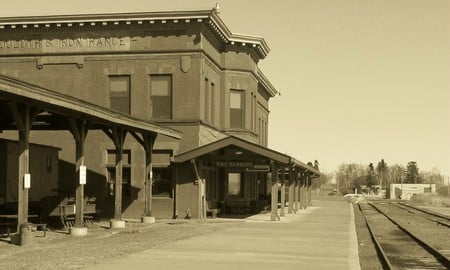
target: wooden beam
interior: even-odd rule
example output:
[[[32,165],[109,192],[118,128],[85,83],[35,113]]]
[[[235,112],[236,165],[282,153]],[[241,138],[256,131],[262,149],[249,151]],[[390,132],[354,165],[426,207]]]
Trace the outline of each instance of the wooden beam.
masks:
[[[145,160],[146,164],[145,169],[145,201],[144,216],[150,217],[152,214],[152,187],[153,183],[152,168],[152,155],[153,149],[157,134],[147,133],[138,134],[135,132],[129,132],[141,145],[144,149],[145,153]]]
[[[286,191],[285,178],[285,168],[283,167],[282,166],[280,170],[281,178],[281,195],[280,193],[281,199],[281,204],[280,213],[280,217],[284,217],[285,215],[285,200],[286,202],[285,195]]]
[[[145,171],[145,203],[144,216],[148,216],[148,217],[152,216],[152,188],[153,184],[152,161],[152,153],[154,144],[156,139],[156,135],[152,135],[148,134],[144,135],[143,133],[143,144],[145,151],[145,160],[146,164]]]
[[[20,225],[28,222],[28,191],[29,187],[25,186],[25,175],[30,175],[29,166],[30,162],[29,157],[29,136],[32,125],[35,118],[38,113],[38,109],[30,107],[28,104],[19,104],[12,102],[8,102],[8,106],[13,117],[16,123],[19,135],[19,140],[18,151],[19,155],[18,174],[18,214],[17,223],[19,232]]]
[[[116,158],[115,163],[115,199],[114,216],[114,220],[119,221],[121,220],[122,212],[122,184],[123,162],[123,148],[125,140],[127,134],[127,130],[121,128],[115,127],[110,128],[112,129],[103,129],[104,133],[112,140],[115,146],[115,154]]]
[[[272,185],[271,190],[271,221],[281,220],[278,214],[278,169],[276,164],[272,160],[271,165],[271,177],[272,177],[271,181]]]
[[[306,173],[304,172],[302,172],[300,176],[300,208],[302,209],[306,209],[306,190],[305,185],[306,181],[305,176],[306,178]]]
[[[71,129],[70,130],[74,138],[75,142],[76,151],[75,155],[76,161],[76,174],[78,178],[74,180],[78,182],[76,190],[76,204],[75,223],[75,227],[80,228],[84,227],[84,184],[79,183],[80,175],[80,167],[85,165],[85,149],[84,149],[86,137],[89,130],[90,123],[83,119],[78,119],[70,118],[69,121]]]
[[[296,171],[294,177],[295,186],[294,191],[294,211],[295,213],[298,212],[299,208],[300,192],[300,188],[299,173],[300,172]]]
[[[295,186],[294,173],[294,168],[289,168],[289,176],[288,199],[288,213],[295,213],[294,206],[294,190]]]

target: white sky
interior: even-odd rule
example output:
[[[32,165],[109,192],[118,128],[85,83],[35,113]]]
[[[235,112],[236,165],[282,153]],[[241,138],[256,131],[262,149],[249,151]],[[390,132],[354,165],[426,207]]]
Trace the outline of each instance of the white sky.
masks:
[[[9,16],[116,12],[211,9],[218,2],[221,8],[221,17],[232,32],[263,36],[272,50],[260,64],[261,69],[282,95],[272,99],[270,104],[271,114],[269,125],[269,147],[294,156],[305,162],[319,160],[322,171],[334,171],[341,162],[376,163],[383,157],[389,166],[395,163],[406,165],[408,161],[416,161],[420,170],[429,170],[437,166],[446,176],[450,175],[450,0],[286,0],[282,1],[264,0],[253,1],[231,0],[162,1],[142,0],[138,1],[82,0],[71,1],[51,0],[32,1],[18,0],[1,5],[0,16]]]

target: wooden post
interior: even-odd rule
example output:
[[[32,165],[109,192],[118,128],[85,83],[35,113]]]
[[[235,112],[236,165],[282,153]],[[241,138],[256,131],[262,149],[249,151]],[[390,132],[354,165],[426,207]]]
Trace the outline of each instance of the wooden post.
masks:
[[[305,171],[302,175],[302,184],[301,188],[302,204],[302,208],[305,209],[307,208],[307,175]]]
[[[280,217],[284,217],[285,215],[285,200],[286,202],[285,195],[286,191],[285,178],[285,169],[283,166],[280,170],[281,178],[281,195],[280,193],[281,199],[280,216]]]
[[[288,197],[289,204],[288,209],[288,213],[295,213],[294,206],[294,191],[295,187],[294,172],[294,168],[290,167],[289,170],[289,199]]]
[[[311,189],[312,183],[312,179],[310,175],[308,174],[306,177],[306,181],[307,197],[307,201],[306,205],[307,207],[312,206],[312,187]]]
[[[299,198],[300,200],[299,193],[299,182],[298,172],[295,172],[294,177],[295,186],[294,189],[294,211],[295,213],[298,212],[299,208]]]
[[[271,162],[271,174],[272,178],[271,180],[272,184],[271,193],[271,221],[280,220],[280,218],[278,215],[278,211],[277,207],[278,201],[278,172],[276,164],[273,162]]]
[[[154,143],[156,139],[156,135],[143,135],[144,140],[145,158],[146,163],[145,174],[145,207],[144,216],[151,217],[152,215],[152,187],[153,183],[152,162],[152,154]]]
[[[70,130],[74,138],[76,146],[76,174],[78,177],[76,180],[78,184],[76,191],[76,204],[75,223],[75,227],[80,228],[84,227],[84,183],[80,183],[80,167],[85,165],[85,158],[84,147],[87,134],[89,129],[88,126],[89,124],[83,119],[69,119],[70,124],[71,128]]]
[[[29,134],[34,120],[38,113],[36,109],[32,108],[28,105],[21,105],[11,102],[8,105],[17,127],[19,135],[18,154],[19,152],[18,177],[18,200],[17,225],[18,223],[17,231],[20,232],[20,225],[28,222],[28,187],[25,186],[25,175],[29,175]]]
[[[135,132],[129,132],[143,147],[145,152],[145,182],[144,184],[145,188],[144,192],[145,200],[143,220],[148,223],[153,222],[153,220],[149,218],[147,222],[146,217],[152,217],[152,187],[153,183],[152,164],[152,156],[153,148],[157,135],[152,133],[148,134],[142,134],[142,137],[138,136]]]
[[[304,198],[305,200],[304,191],[304,184],[305,180],[304,178],[304,174],[302,171],[299,176],[299,209],[304,209]]]
[[[111,138],[114,143],[116,149],[115,150],[115,196],[114,221],[121,221],[122,211],[122,183],[123,161],[123,147],[126,137],[127,131],[121,128],[114,127],[110,130],[104,130],[105,134],[106,134]]]

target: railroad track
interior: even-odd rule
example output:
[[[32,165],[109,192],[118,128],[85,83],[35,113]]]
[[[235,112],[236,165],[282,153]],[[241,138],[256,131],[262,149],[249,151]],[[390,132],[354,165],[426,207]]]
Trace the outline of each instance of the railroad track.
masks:
[[[396,206],[400,208],[413,214],[416,214],[422,216],[427,219],[436,223],[439,225],[444,226],[450,228],[450,217],[431,211],[416,207],[409,204],[398,202],[391,202],[391,204]]]
[[[406,228],[402,226],[385,211],[373,204],[370,203],[366,204],[359,204],[359,208],[364,216],[367,225],[380,257],[380,259],[385,269],[450,269],[449,255],[438,250],[427,243],[412,233]],[[445,238],[441,241],[447,241]]]

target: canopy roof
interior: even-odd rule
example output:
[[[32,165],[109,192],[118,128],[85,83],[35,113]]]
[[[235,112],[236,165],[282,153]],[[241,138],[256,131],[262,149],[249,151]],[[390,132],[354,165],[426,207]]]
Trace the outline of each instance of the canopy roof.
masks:
[[[104,108],[70,96],[21,81],[6,76],[0,75],[0,130],[16,129],[13,118],[8,109],[8,103],[12,102],[28,104],[39,109],[41,113],[37,117],[32,129],[49,130],[55,130],[66,129],[68,124],[65,118],[83,118],[93,123],[91,129],[100,129],[112,127],[119,127],[131,131],[146,133],[162,134],[177,139],[181,139],[181,133],[175,130],[168,128],[146,121],[140,120],[124,114]]]
[[[275,162],[289,166],[293,166],[301,169],[318,176],[320,175],[320,172],[314,168],[308,165],[303,163],[296,159],[290,156],[262,146],[257,144],[252,143],[237,137],[233,136],[229,136],[222,139],[216,141],[191,150],[179,154],[174,157],[174,162],[180,163],[194,159],[224,148],[235,146],[242,149],[264,157]]]

